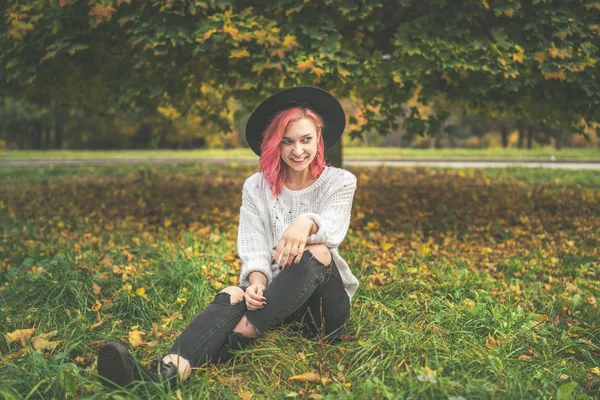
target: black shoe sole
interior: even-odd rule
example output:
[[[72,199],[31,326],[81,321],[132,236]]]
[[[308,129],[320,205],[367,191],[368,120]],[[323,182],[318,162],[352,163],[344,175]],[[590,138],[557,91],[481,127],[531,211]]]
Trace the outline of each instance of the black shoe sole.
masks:
[[[98,374],[103,385],[112,388],[129,386],[134,380],[134,367],[127,347],[120,343],[108,341],[101,346],[98,355]]]

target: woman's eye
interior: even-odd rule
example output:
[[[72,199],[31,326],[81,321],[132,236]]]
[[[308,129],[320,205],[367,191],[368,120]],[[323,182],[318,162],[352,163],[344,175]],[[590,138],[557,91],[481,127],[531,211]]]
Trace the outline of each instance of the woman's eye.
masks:
[[[313,139],[311,138],[306,138],[302,140],[304,141],[303,142],[307,143],[311,141]]]

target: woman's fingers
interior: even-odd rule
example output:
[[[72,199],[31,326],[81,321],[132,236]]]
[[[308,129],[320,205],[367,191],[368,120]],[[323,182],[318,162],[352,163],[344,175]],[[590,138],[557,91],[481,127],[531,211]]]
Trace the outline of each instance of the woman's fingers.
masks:
[[[275,248],[275,252],[273,256],[273,262],[281,264],[283,261],[284,253],[286,246],[287,245],[286,240],[282,239],[279,243],[277,247]]]
[[[251,296],[246,296],[246,303],[247,307],[251,310],[258,309],[264,307],[264,303],[262,301],[256,300],[250,297]]]
[[[263,295],[263,290],[261,286],[256,285],[252,285],[248,287],[244,295],[245,299],[247,308],[251,311],[256,310],[262,308],[266,305],[266,299]]]
[[[304,250],[305,242],[298,240],[293,241],[286,241],[284,246],[281,249],[281,258],[279,259],[279,263],[280,267],[284,268],[289,265],[291,265],[295,259],[297,263],[300,259]],[[278,259],[274,257],[276,262]],[[280,249],[279,245],[277,249]]]
[[[305,245],[303,242],[298,248],[298,252],[295,258],[295,263],[299,263],[302,256],[304,252]]]

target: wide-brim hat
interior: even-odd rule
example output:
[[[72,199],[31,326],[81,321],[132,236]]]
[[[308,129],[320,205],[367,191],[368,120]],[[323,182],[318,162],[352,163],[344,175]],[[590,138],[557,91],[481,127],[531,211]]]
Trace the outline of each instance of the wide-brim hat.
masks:
[[[261,146],[264,132],[271,121],[277,113],[288,108],[299,106],[312,109],[323,119],[324,124],[322,132],[325,147],[329,148],[338,141],[344,130],[346,121],[345,114],[339,101],[330,93],[318,87],[306,86],[298,86],[283,90],[272,95],[262,102],[253,112],[249,118],[245,130],[246,140],[249,146],[257,155],[261,156]]]

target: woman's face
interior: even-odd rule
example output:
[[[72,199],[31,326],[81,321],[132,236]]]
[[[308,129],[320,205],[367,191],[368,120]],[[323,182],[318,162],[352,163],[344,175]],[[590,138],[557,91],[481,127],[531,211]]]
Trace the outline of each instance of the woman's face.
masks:
[[[279,147],[282,159],[290,169],[301,172],[308,168],[310,164],[316,156],[318,140],[316,125],[309,118],[303,118],[289,124],[284,134]]]

